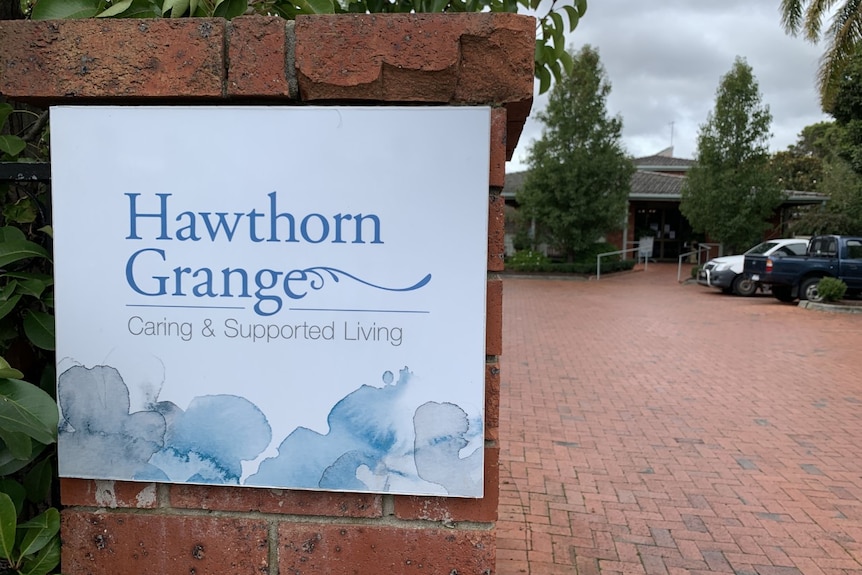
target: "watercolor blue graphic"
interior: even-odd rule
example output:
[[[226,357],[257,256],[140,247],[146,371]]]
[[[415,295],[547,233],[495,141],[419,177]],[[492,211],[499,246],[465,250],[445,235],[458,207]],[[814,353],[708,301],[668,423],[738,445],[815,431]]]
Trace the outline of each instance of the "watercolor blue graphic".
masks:
[[[452,403],[426,402],[412,408],[409,393],[415,377],[405,366],[396,377],[387,370],[383,375],[383,387],[363,385],[334,404],[327,418],[329,431],[324,434],[299,426],[280,442],[277,455],[263,460],[255,473],[242,480],[242,462],[256,460],[272,441],[271,427],[264,413],[248,399],[233,395],[207,395],[194,398],[185,410],[173,403],[154,399],[145,410],[130,413],[129,389],[117,369],[106,365],[90,368],[75,366],[62,373],[58,380],[58,398],[62,414],[59,433],[61,475],[87,478],[350,491],[452,495],[482,497],[482,417],[471,419],[461,407]],[[470,444],[475,446],[470,453],[464,453]]]

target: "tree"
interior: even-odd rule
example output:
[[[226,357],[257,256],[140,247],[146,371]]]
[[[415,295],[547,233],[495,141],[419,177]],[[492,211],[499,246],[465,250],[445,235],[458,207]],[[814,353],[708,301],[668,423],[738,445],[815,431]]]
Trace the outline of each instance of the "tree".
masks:
[[[839,83],[846,67],[862,39],[862,10],[859,0],[844,0],[843,4],[832,0],[782,0],[780,7],[782,23],[788,34],[795,35],[802,33],[806,40],[817,43],[823,38],[825,42],[825,49],[818,72],[818,84],[823,110],[829,112]],[[824,21],[831,16],[831,22],[826,30],[822,31]]]
[[[793,233],[801,235],[834,234],[862,235],[862,177],[853,170],[848,163],[840,158],[826,165],[821,190],[828,194],[829,199],[824,206],[813,206],[802,212],[796,220],[792,222],[790,228]]]
[[[588,45],[572,55],[573,70],[553,86],[546,109],[536,116],[544,125],[542,137],[531,145],[528,156],[529,172],[517,197],[528,217],[534,218],[545,239],[572,262],[576,253],[597,241],[603,234],[622,228],[634,166],[621,145],[622,120],[618,117],[609,117],[606,110],[606,101],[611,88],[597,50]]]
[[[823,178],[823,161],[819,156],[798,154],[792,148],[775,153],[770,160],[771,169],[778,179],[779,185],[786,190],[815,192]]]
[[[815,153],[822,158],[824,175],[818,190],[830,196],[825,205],[812,207],[802,212],[791,228],[794,233],[803,234],[831,233],[852,234],[862,234],[862,51],[857,51],[845,70],[835,93],[831,112],[836,121],[806,127],[802,133],[813,137]]]
[[[769,226],[768,221],[781,201],[781,189],[775,176],[770,170],[768,146],[772,118],[768,106],[762,103],[758,85],[751,68],[744,59],[737,57],[731,70],[721,79],[716,95],[715,109],[709,113],[706,123],[699,128],[696,164],[690,171],[682,188],[681,211],[696,231],[706,233],[710,239],[720,242],[734,252],[746,248],[762,239],[762,234]]]

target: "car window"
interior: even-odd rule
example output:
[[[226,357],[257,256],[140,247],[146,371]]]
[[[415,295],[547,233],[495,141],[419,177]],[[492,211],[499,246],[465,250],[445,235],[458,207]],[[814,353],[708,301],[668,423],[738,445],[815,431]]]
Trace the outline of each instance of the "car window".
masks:
[[[862,241],[858,240],[847,240],[847,259],[862,259]]]
[[[760,244],[748,250],[745,254],[758,255],[763,254],[771,249],[778,244],[776,242],[767,241]]]
[[[790,251],[790,255],[805,255],[807,250],[807,243],[801,243],[797,244],[791,244],[784,247]]]

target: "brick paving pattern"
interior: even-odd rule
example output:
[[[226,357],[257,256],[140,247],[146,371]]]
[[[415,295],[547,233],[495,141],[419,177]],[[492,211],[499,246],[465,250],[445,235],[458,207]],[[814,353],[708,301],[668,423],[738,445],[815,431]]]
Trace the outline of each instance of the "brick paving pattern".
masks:
[[[504,279],[504,352],[502,358],[500,515],[498,525],[497,575],[617,574],[862,575],[862,315],[833,314],[782,304],[770,297],[737,298],[695,285],[677,283],[677,266],[650,265],[648,271],[603,277],[600,281]]]

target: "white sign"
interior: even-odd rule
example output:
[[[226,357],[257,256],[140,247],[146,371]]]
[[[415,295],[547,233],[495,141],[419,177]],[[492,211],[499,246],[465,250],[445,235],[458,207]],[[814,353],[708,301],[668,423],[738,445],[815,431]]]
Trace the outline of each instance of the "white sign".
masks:
[[[469,497],[482,497],[485,311],[490,109],[470,107],[52,107],[51,111],[58,376],[60,474],[67,477]]]

